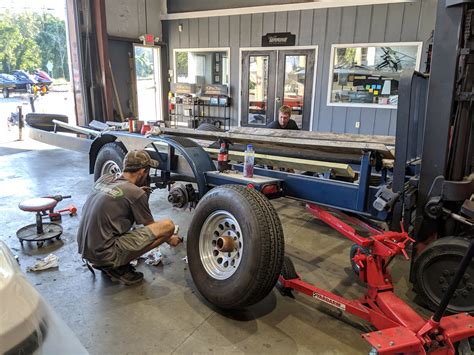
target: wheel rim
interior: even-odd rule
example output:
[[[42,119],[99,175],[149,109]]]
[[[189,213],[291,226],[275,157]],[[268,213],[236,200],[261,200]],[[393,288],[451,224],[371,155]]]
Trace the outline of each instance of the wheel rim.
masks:
[[[202,226],[199,241],[199,251],[202,264],[207,273],[216,280],[225,280],[232,276],[237,270],[242,258],[243,246],[243,235],[239,224],[234,216],[229,212],[222,210],[218,210],[209,215]]]
[[[117,175],[121,173],[122,172],[120,167],[119,166],[116,162],[112,160],[107,160],[103,165],[101,171],[101,176],[106,174],[110,174]]]
[[[430,260],[426,265],[423,271],[423,279],[419,282],[422,282],[427,294],[435,304],[439,304],[444,295],[447,291],[454,277],[463,255],[453,253],[441,255]],[[471,263],[459,284],[453,296],[450,301],[450,307],[451,311],[460,312],[472,311],[472,296],[474,292],[474,280],[472,276],[474,273],[473,264]]]

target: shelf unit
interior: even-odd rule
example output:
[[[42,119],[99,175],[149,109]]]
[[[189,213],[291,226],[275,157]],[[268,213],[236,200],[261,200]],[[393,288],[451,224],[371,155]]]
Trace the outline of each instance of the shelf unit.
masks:
[[[230,100],[229,98],[227,104],[214,104],[206,103],[200,100],[195,100],[191,103],[187,102],[174,102],[174,109],[170,109],[169,115],[173,126],[176,127],[182,127],[197,128],[202,123],[210,123],[226,131],[230,129]],[[210,99],[215,98],[219,102],[219,98],[223,97],[211,96]]]

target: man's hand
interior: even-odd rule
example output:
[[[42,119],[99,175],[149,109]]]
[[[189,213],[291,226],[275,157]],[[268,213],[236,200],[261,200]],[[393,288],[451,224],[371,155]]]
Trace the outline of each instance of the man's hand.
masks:
[[[182,238],[175,234],[173,234],[166,243],[170,245],[170,246],[175,247],[181,243],[183,242]]]

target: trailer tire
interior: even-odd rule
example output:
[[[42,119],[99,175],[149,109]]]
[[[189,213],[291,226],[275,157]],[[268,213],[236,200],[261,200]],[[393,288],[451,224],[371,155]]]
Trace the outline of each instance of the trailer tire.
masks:
[[[223,185],[212,189],[199,202],[189,228],[187,242],[187,252],[190,271],[195,284],[201,295],[212,304],[223,309],[241,309],[259,302],[270,292],[277,282],[283,264],[284,252],[284,239],[282,226],[276,211],[267,198],[258,191],[243,186],[231,185]],[[229,253],[218,250],[221,241],[229,237],[234,249]]]
[[[68,124],[68,117],[65,115],[57,114],[35,113],[29,113],[25,115],[25,120],[28,125],[34,128],[40,129],[46,131],[53,131],[55,124],[51,121],[55,120],[63,122]]]
[[[429,245],[415,258],[413,266],[415,278],[414,283],[415,289],[418,295],[430,309],[436,310],[454,275],[462,258],[466,253],[469,247],[470,242],[468,238],[450,236],[438,239]],[[466,312],[470,313],[474,313],[474,261],[472,260],[467,270],[456,291],[457,296],[450,301],[447,308],[447,312],[454,313]]]
[[[126,151],[122,144],[114,142],[110,142],[103,145],[100,149],[97,156],[94,166],[94,181],[97,181],[102,175],[107,174],[118,174],[122,173],[123,161],[126,154]]]

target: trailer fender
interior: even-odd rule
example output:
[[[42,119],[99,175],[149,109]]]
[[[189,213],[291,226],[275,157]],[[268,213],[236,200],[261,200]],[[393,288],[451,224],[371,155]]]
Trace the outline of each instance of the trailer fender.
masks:
[[[94,173],[94,168],[98,153],[102,146],[108,143],[115,142],[117,139],[117,137],[113,135],[108,134],[97,137],[94,141],[91,146],[89,153],[89,173],[92,174]],[[118,142],[118,144],[121,144],[124,151],[127,151],[125,147],[122,143]]]

